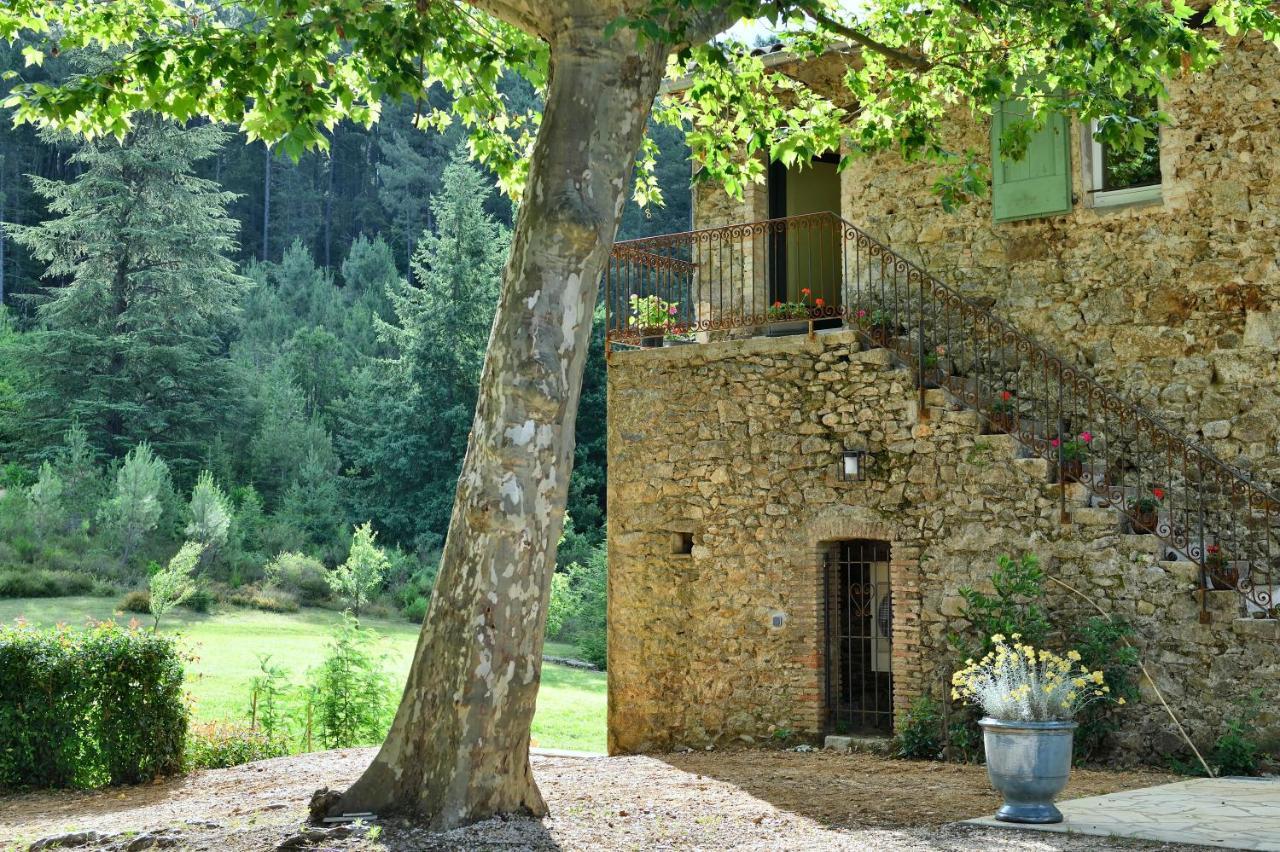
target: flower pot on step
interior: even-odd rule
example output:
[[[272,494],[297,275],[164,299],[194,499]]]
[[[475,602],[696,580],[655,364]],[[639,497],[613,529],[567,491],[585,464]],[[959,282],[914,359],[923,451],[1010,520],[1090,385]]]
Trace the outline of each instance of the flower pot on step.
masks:
[[[664,340],[667,328],[659,326],[660,327],[643,327],[638,330],[641,336],[640,345],[643,348],[661,348],[664,344]]]
[[[1014,416],[1012,412],[995,412],[990,415],[990,421],[991,427],[994,433],[1012,433],[1014,430]]]
[[[809,333],[810,323],[808,320],[783,320],[781,321],[771,321],[768,325],[766,331],[766,336],[771,337],[790,336]]]
[[[1131,526],[1135,534],[1155,534],[1158,524],[1158,512],[1154,511],[1140,511],[1134,510],[1131,516]]]
[[[1240,576],[1237,568],[1219,556],[1218,558],[1211,557],[1205,560],[1205,567],[1211,581],[1211,585],[1214,590],[1229,591],[1237,588]]]
[[[983,730],[988,776],[993,786],[1004,797],[1004,803],[996,813],[996,820],[1015,823],[1045,824],[1062,822],[1063,817],[1052,801],[1066,786],[1071,766],[1073,733],[1077,725],[1072,721],[1051,721],[1033,722],[1005,721],[987,717],[978,722]]]

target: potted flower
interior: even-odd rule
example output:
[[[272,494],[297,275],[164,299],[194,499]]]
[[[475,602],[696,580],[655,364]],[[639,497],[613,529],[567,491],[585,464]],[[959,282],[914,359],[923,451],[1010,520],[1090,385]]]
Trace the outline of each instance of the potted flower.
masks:
[[[1129,512],[1133,529],[1136,534],[1155,534],[1158,524],[1158,513],[1165,495],[1165,491],[1159,487],[1151,489],[1149,494],[1129,500]]]
[[[945,345],[940,344],[924,354],[924,381],[925,387],[939,387],[945,372],[943,368],[943,360],[947,354],[947,349]]]
[[[856,311],[855,316],[859,326],[876,345],[882,347],[889,347],[896,330],[896,323],[891,313],[880,308],[869,309],[861,308]]]
[[[771,336],[783,336],[807,332],[812,318],[820,313],[825,304],[825,300],[821,298],[811,301],[812,293],[809,288],[801,288],[799,301],[775,301],[765,312],[770,325],[767,333]]]
[[[1110,699],[1102,671],[1091,671],[1080,664],[1080,654],[1072,650],[1064,657],[1019,643],[1019,634],[1011,635],[1012,645],[999,633],[991,638],[995,648],[980,661],[968,660],[965,668],[954,674],[952,696],[981,706],[985,716],[981,720],[989,780],[1005,800],[995,816],[997,820],[1019,823],[1061,823],[1062,815],[1052,802],[1066,785],[1071,766],[1075,714],[1092,702]]]
[[[1219,590],[1231,590],[1236,588],[1239,581],[1239,572],[1236,567],[1232,566],[1216,544],[1209,544],[1206,549],[1204,564],[1214,589]]]
[[[675,318],[678,313],[678,303],[662,300],[656,294],[642,297],[632,293],[629,299],[631,314],[628,320],[628,325],[636,328],[641,339],[640,346],[648,348],[661,347],[665,338],[676,322]]]
[[[1092,433],[1086,430],[1082,432],[1075,438],[1064,442],[1057,438],[1052,439],[1051,444],[1059,452],[1063,480],[1069,482],[1080,482],[1083,470],[1083,460],[1089,446],[1093,439]]]
[[[1003,389],[999,394],[999,398],[992,402],[991,425],[998,431],[1009,433],[1014,432],[1014,414],[1016,406],[1012,392]]]

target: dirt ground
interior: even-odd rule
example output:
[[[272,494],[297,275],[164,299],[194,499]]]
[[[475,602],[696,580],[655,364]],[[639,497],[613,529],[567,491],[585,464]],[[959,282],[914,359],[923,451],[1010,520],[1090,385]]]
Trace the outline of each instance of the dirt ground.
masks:
[[[561,849],[566,850],[891,850],[1073,850],[1189,848],[1075,836],[978,829],[948,824],[992,812],[999,803],[980,767],[891,760],[869,755],[746,750],[616,758],[534,754],[535,775],[552,812],[546,819],[493,819],[446,834],[431,834],[403,822],[387,821],[372,830],[306,831],[303,822],[310,793],[322,785],[342,790],[373,757],[370,749],[353,749],[289,757],[139,786],[83,793],[34,793],[0,798],[0,833],[4,849],[28,849],[43,838],[84,831],[75,848],[123,850],[162,848],[234,852],[288,848],[339,850]],[[1077,770],[1063,798],[1073,798],[1168,782],[1172,777],[1161,773]]]

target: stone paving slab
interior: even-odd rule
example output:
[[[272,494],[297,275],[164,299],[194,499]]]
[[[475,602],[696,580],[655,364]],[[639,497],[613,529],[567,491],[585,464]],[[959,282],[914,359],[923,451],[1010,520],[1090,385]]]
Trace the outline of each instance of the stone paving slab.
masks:
[[[1280,852],[1280,778],[1221,778],[1194,780],[1057,803],[1065,821],[1055,825],[1014,825],[987,817],[965,821],[970,824],[994,827],[1121,837],[1269,852]]]

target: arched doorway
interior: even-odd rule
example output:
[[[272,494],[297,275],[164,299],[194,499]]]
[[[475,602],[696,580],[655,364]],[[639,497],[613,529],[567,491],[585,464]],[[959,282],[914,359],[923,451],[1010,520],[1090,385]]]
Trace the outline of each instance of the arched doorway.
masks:
[[[890,546],[888,541],[853,539],[833,542],[825,549],[823,575],[825,658],[825,721],[827,730],[836,733],[891,733],[893,726],[892,655],[893,610],[889,568]]]

